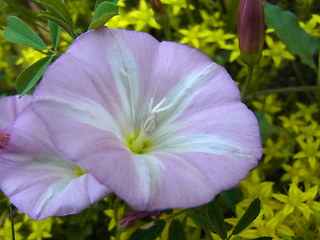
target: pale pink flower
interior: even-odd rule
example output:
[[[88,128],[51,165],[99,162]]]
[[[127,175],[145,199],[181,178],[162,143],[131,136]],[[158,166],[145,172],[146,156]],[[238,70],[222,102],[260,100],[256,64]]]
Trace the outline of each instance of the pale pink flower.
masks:
[[[257,121],[253,113],[241,102],[238,88],[225,69],[215,63],[207,56],[198,50],[184,45],[172,42],[159,42],[148,34],[140,32],[102,28],[87,32],[75,40],[66,53],[58,59],[49,67],[35,93],[34,109],[46,123],[54,144],[65,156],[81,166],[96,177],[103,184],[138,211],[150,211],[171,208],[193,207],[209,202],[220,192],[236,185],[240,180],[245,178],[248,171],[256,166],[261,154],[261,145]]]
[[[0,132],[4,132],[10,135],[8,142],[0,151],[0,188],[9,198],[10,202],[16,206],[21,211],[25,213],[34,219],[40,220],[52,216],[60,216],[70,214],[77,213],[88,207],[93,203],[106,196],[109,192],[106,187],[98,183],[92,175],[87,173],[78,166],[65,158],[56,150],[50,141],[46,127],[42,121],[32,112],[31,105],[27,106],[31,100],[31,96],[26,95],[20,99],[16,97],[6,97],[0,99]]]

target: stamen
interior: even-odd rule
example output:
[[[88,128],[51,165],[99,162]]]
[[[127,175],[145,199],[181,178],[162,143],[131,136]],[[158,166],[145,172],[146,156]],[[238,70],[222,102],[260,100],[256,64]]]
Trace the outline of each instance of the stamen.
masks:
[[[166,101],[166,98],[164,98],[154,107],[153,108],[154,98],[151,98],[148,109],[149,112],[145,121],[141,122],[143,123],[144,122],[141,127],[143,131],[147,134],[149,134],[152,132],[153,132],[157,125],[157,114],[166,110],[173,106],[173,104],[172,103],[167,105],[167,106],[162,107]]]
[[[10,137],[10,135],[5,133],[0,133],[0,149],[3,149],[8,142]]]

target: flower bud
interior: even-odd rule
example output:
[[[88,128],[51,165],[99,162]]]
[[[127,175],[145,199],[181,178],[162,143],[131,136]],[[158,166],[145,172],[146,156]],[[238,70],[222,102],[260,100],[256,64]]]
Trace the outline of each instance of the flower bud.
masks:
[[[0,131],[0,149],[4,148],[4,146],[8,143],[10,135],[5,133],[1,133]]]
[[[263,0],[240,0],[240,4],[238,14],[238,30],[239,46],[242,58],[245,63],[252,66],[259,62],[261,57],[262,49],[264,41],[264,34],[265,28],[264,23],[264,19]]]
[[[151,7],[155,13],[160,14],[164,14],[166,13],[166,9],[165,8],[161,2],[161,0],[150,0],[150,3]]]

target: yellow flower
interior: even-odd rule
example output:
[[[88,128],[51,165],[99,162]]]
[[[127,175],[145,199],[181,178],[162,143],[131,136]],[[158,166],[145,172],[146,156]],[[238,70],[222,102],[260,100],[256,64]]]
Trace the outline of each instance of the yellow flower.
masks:
[[[116,213],[113,209],[111,209],[105,210],[104,213],[111,219],[109,224],[108,229],[110,231],[115,227],[117,226],[117,222],[116,217],[116,215],[119,220],[120,218],[124,213],[124,207],[120,207]]]
[[[134,10],[130,12],[129,11],[129,16],[131,19],[134,25],[135,30],[139,31],[144,30],[145,30],[149,27],[156,28],[154,29],[159,29],[161,28],[159,24],[156,21],[154,17],[154,13],[152,9],[149,7],[148,6],[145,0],[140,0],[139,4],[139,8],[138,10]]]
[[[200,25],[196,25],[192,26],[188,26],[190,27],[187,29],[183,29],[179,30],[179,34],[180,32],[183,36],[179,43],[182,43],[187,44],[193,46],[197,48],[200,48],[200,42],[202,29]]]
[[[320,158],[320,153],[319,149],[320,143],[320,139],[313,140],[315,139],[311,138],[307,138],[306,141],[299,139],[297,139],[297,143],[298,142],[300,146],[302,151],[299,151],[296,155],[295,153],[294,158],[298,159],[302,159],[306,158],[308,161],[312,169],[316,169],[319,165],[319,161],[316,160],[319,158]]]
[[[270,138],[268,139],[267,140],[266,145],[263,149],[263,153],[265,154],[264,160],[263,158],[264,163],[268,163],[271,159],[276,158],[280,158],[284,156],[282,152],[282,150],[284,146],[284,141],[281,137],[277,142],[272,142],[274,141]]]
[[[284,206],[282,210],[281,211],[285,217],[293,213],[295,210],[300,212],[305,218],[308,222],[310,216],[313,212],[310,208],[306,203],[306,201],[311,199],[314,198],[313,190],[310,190],[306,192],[302,192],[301,189],[298,188],[296,184],[292,183],[289,188],[288,195],[282,194],[273,194],[273,197],[284,204]]]
[[[306,23],[300,22],[300,26],[309,34],[312,36],[319,37],[320,37],[319,24],[320,26],[320,16],[316,14],[313,14],[310,20],[307,22]]]
[[[278,41],[274,42],[272,38],[270,36],[266,36],[266,42],[268,46],[268,48],[267,49],[263,51],[263,56],[266,56],[271,57],[276,67],[278,68],[281,64],[284,59],[290,60],[294,60],[294,56],[291,54],[286,50],[286,46],[280,41]]]
[[[272,124],[273,120],[273,115],[278,112],[282,110],[282,103],[276,99],[278,95],[272,94],[269,95],[260,97],[261,100],[259,101],[255,101],[252,103],[254,107],[258,110],[263,111],[265,114],[266,119]]]
[[[318,109],[317,104],[313,104],[309,106],[305,105],[301,103],[296,103],[297,107],[298,105],[299,111],[297,112],[297,116],[302,116],[304,117],[306,121],[310,121],[312,118],[312,114],[317,113],[318,111]]]
[[[292,130],[296,133],[298,133],[300,130],[300,126],[303,125],[303,121],[300,120],[298,115],[296,114],[291,114],[289,117],[289,118],[286,116],[280,116],[279,118],[283,123],[283,127],[291,131]]]
[[[180,13],[181,9],[186,8],[187,8],[187,4],[186,1],[188,0],[162,0],[160,1],[164,4],[172,5],[172,11],[173,15],[178,15]],[[193,8],[190,3],[190,9],[194,9]]]

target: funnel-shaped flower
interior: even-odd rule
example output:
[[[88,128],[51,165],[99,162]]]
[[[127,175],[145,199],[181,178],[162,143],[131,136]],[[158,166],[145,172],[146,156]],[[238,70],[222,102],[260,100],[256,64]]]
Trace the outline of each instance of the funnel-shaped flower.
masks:
[[[30,105],[26,107],[17,117],[17,113],[31,100],[31,96],[25,96],[21,99],[10,97],[0,99],[0,119],[7,118],[7,123],[11,122],[10,138],[6,146],[0,151],[0,188],[9,198],[11,202],[20,210],[34,219],[40,220],[50,216],[58,216],[77,213],[90,206],[90,204],[99,200],[108,193],[106,187],[100,184],[89,174],[75,164],[69,161],[56,151],[49,139],[48,133],[44,124],[33,112]]]
[[[34,109],[46,123],[54,143],[63,154],[86,169],[134,208],[141,211],[171,208],[192,207],[206,203],[221,191],[234,186],[255,166],[261,155],[261,146],[258,126],[255,116],[240,100],[240,95],[236,84],[222,67],[213,62],[204,54],[198,50],[184,45],[171,42],[159,42],[148,34],[140,32],[102,28],[87,32],[75,40],[66,53],[58,59],[49,67],[35,93]]]
[[[264,34],[265,28],[264,23],[264,19],[263,0],[241,0],[238,13],[238,30],[239,46],[243,60],[249,65],[253,65],[257,63],[260,59],[263,45],[264,41]]]

